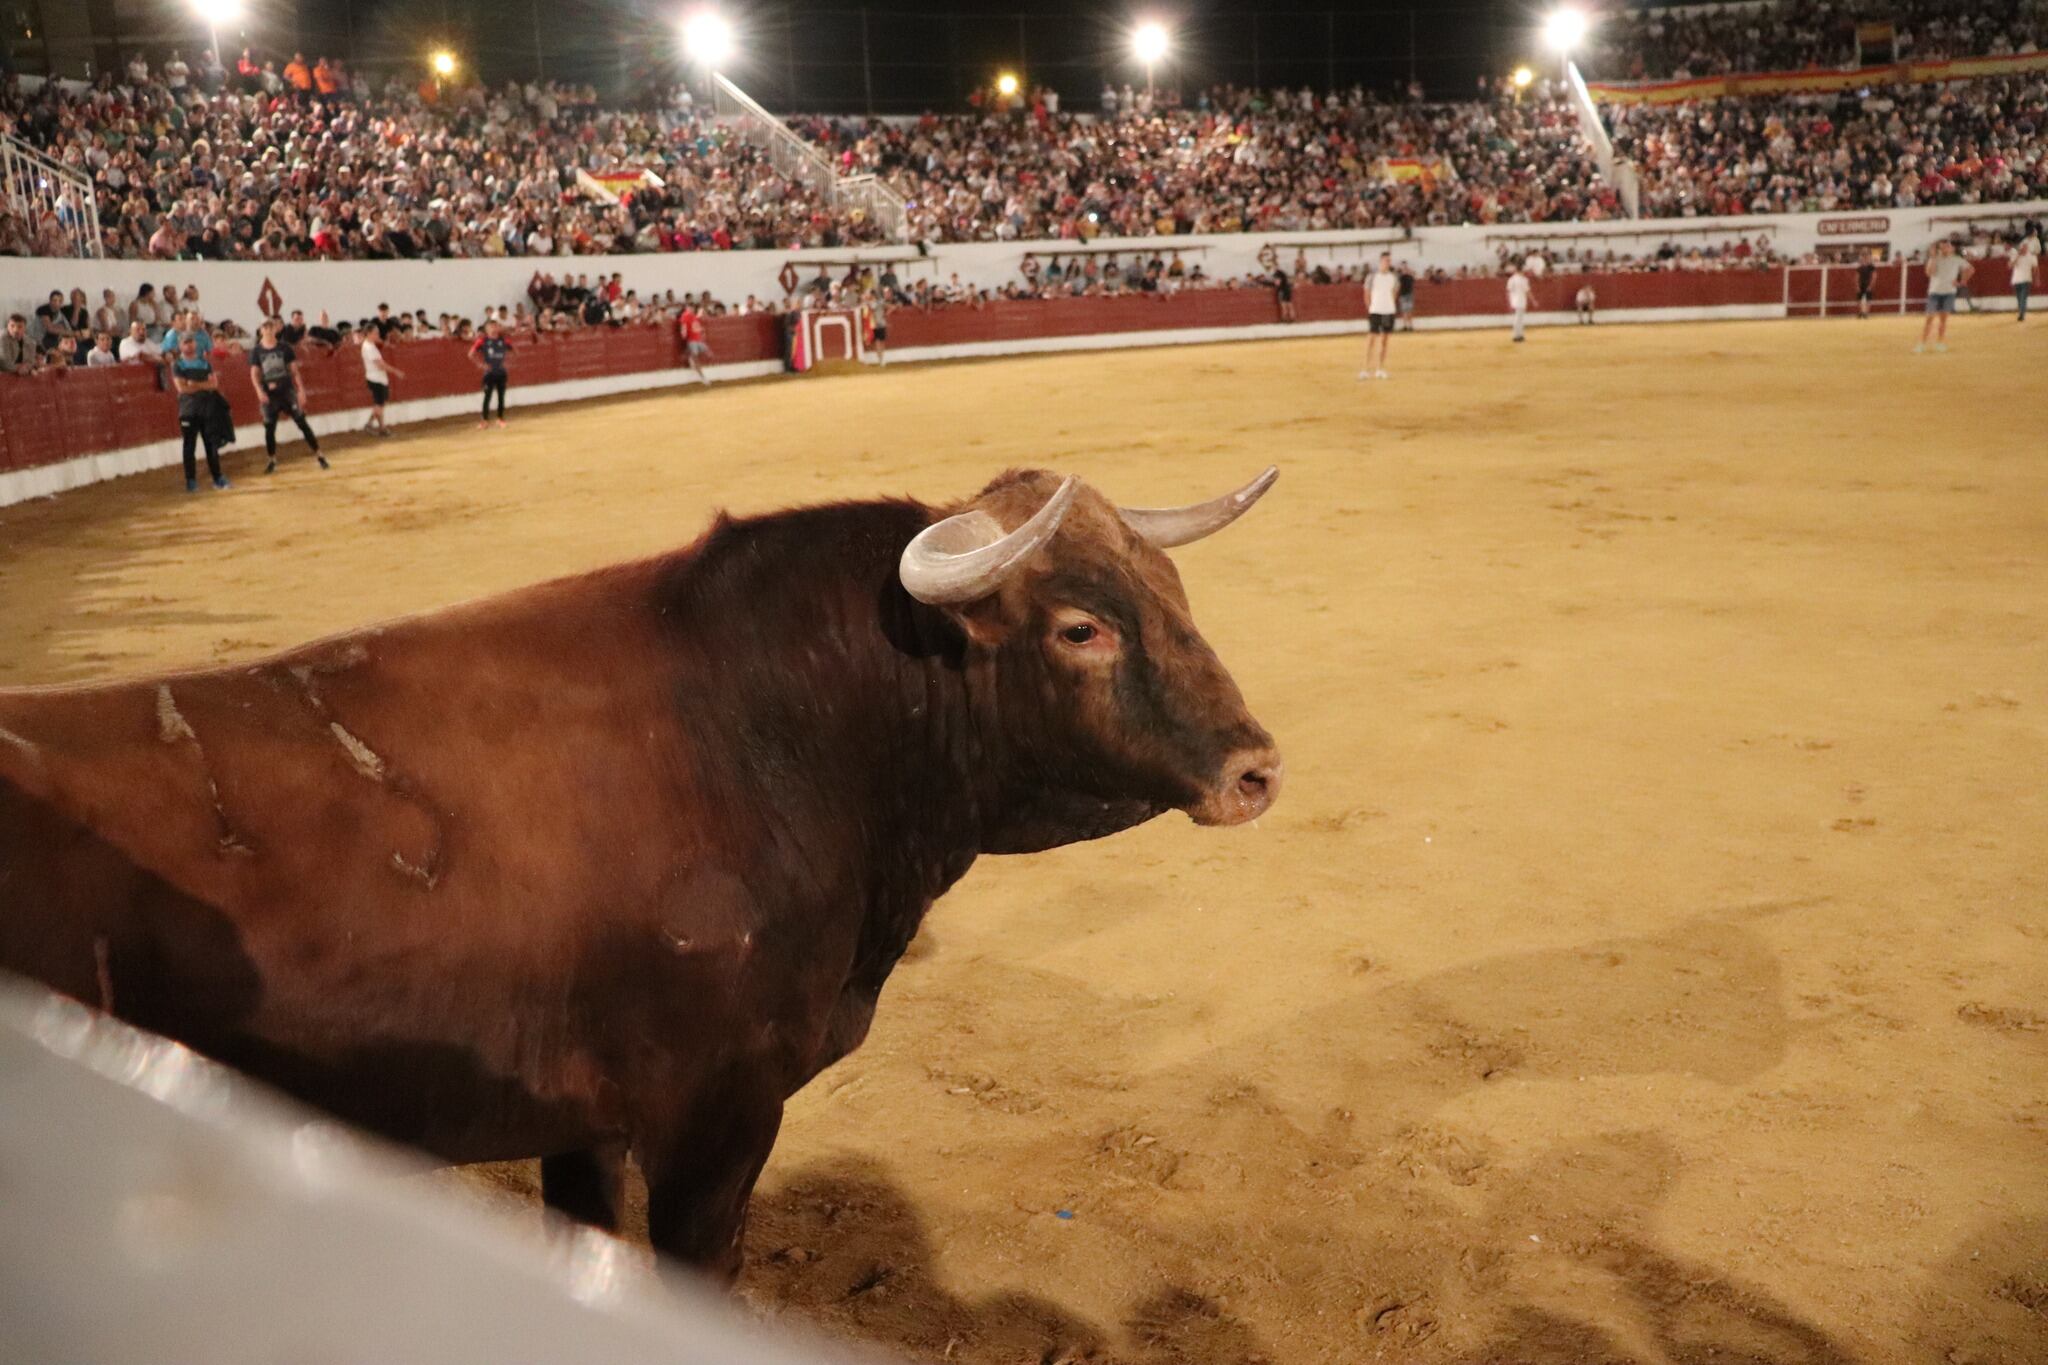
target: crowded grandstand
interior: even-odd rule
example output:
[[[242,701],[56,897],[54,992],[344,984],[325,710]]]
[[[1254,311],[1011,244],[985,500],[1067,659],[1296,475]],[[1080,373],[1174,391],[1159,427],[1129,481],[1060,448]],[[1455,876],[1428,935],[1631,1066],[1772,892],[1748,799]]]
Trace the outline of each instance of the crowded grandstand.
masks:
[[[243,51],[233,68],[170,53],[154,65],[141,53],[89,83],[10,81],[0,96],[0,128],[88,178],[105,255],[164,260],[414,259],[583,255],[858,245],[888,241],[963,242],[1606,220],[1624,213],[1560,81],[1495,79],[1471,99],[1427,100],[1419,89],[1104,89],[1099,108],[1077,110],[1046,86],[976,99],[974,108],[884,119],[789,113],[785,121],[846,175],[877,174],[902,196],[908,211],[893,229],[786,170],[683,86],[602,100],[594,89],[536,80],[499,86],[372,78],[332,57]],[[1863,84],[1754,94],[1705,88],[1671,102],[1640,101],[1600,78],[1853,68],[1854,6],[1791,4],[1725,13],[1619,15],[1602,27],[1589,75],[1614,147],[1642,176],[1642,216],[1666,217],[2016,202],[2048,194],[2048,66],[1957,80],[1907,69]],[[1888,5],[1899,61],[2038,55],[2039,11],[2020,5]],[[73,194],[28,217],[16,206],[0,218],[0,252],[57,255],[86,208]],[[622,165],[646,168],[650,181],[619,197],[592,197],[579,179]]]

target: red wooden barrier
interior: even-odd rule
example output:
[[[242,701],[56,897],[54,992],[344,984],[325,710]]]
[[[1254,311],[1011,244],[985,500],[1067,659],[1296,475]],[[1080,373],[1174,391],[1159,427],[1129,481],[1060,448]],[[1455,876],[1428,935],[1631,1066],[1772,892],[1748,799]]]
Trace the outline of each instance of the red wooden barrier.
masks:
[[[168,440],[176,435],[176,402],[151,368],[128,366],[62,370],[27,379],[0,377],[0,470],[17,469]],[[1279,321],[1277,302],[1269,288],[1236,288],[1153,296],[1006,301],[983,308],[894,309],[888,317],[893,348],[1168,330],[1251,326]],[[1825,286],[1830,312],[1847,311],[1854,292],[1854,270],[1846,266],[1830,270],[1824,287],[1818,269],[1552,275],[1531,282],[1533,311],[1570,311],[1581,283],[1593,283],[1600,311],[1781,304],[1790,290],[1793,313],[1814,311]],[[515,400],[521,387],[677,367],[682,361],[680,342],[672,328],[645,326],[514,337],[510,367]],[[474,393],[479,381],[464,344],[448,338],[387,346],[387,358],[404,373],[393,385],[397,401]],[[318,415],[360,408],[367,403],[358,351],[350,345],[332,354],[301,348],[309,411]],[[1504,315],[1508,310],[1504,280],[1486,278],[1417,283],[1416,312],[1422,318]],[[780,355],[780,321],[769,314],[707,319],[706,338],[718,362],[768,361]],[[1361,319],[1366,311],[1362,288],[1352,285],[1304,285],[1296,291],[1296,315],[1303,322]],[[224,351],[216,361],[238,425],[260,420],[242,354]],[[1978,262],[1973,291],[1988,297],[2010,293],[2005,261]],[[1909,306],[1917,307],[1925,292],[1925,273],[1913,266],[1907,273]],[[1897,299],[1897,266],[1881,270],[1877,292]]]

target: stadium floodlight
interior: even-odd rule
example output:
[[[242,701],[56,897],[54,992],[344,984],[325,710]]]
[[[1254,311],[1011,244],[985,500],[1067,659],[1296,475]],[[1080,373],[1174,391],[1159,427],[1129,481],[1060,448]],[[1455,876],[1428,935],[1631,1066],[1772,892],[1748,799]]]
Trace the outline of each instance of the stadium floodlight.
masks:
[[[1589,22],[1584,12],[1570,7],[1564,7],[1552,12],[1545,20],[1543,28],[1546,41],[1550,46],[1562,53],[1567,53],[1581,43],[1588,32]]]
[[[1133,50],[1146,69],[1147,93],[1152,93],[1155,65],[1167,54],[1170,43],[1168,31],[1162,23],[1155,21],[1147,21],[1138,25],[1133,34]]]
[[[1013,72],[1005,71],[998,74],[996,85],[997,92],[1005,98],[1013,97],[1018,93],[1020,86],[1019,78]]]
[[[450,50],[442,49],[432,53],[430,59],[430,67],[439,79],[445,80],[453,76],[457,70],[458,60]]]
[[[1138,26],[1133,35],[1134,51],[1141,61],[1150,65],[1162,59],[1166,55],[1169,45],[1169,35],[1164,25],[1155,21],[1148,21]]]
[[[684,22],[682,32],[685,51],[690,60],[714,71],[731,59],[734,48],[733,30],[729,22],[716,10],[700,9],[689,15]]]

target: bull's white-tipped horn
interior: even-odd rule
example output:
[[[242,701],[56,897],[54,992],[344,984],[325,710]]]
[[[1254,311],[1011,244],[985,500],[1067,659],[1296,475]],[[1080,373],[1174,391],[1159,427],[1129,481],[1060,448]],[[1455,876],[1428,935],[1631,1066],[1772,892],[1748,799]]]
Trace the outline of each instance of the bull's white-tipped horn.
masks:
[[[1127,524],[1157,547],[1167,549],[1197,541],[1224,528],[1248,510],[1277,480],[1279,469],[1271,466],[1241,489],[1207,502],[1171,509],[1119,508],[1120,514]]]
[[[930,605],[946,605],[978,600],[994,592],[1011,572],[1055,534],[1076,493],[1077,481],[1069,476],[1039,511],[1017,529],[1006,534],[994,517],[978,509],[952,516],[927,528],[912,540],[900,557],[899,572],[903,587],[915,598]]]

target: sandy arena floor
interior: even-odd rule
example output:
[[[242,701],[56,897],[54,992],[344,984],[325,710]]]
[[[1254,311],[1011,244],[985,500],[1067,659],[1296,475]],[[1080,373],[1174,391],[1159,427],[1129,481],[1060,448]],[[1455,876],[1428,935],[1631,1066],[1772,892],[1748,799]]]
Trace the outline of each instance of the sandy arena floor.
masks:
[[[1202,832],[1177,815],[1104,843],[983,864],[937,910],[889,989],[869,1044],[798,1098],[757,1200],[746,1293],[757,1303],[923,1358],[978,1362],[2044,1362],[2048,1347],[2048,328],[1963,316],[1948,356],[1911,356],[1909,321],[1726,324],[1396,338],[1392,383],[1355,384],[1359,342],[1327,340],[1055,357],[729,387],[516,415],[505,434],[440,423],[379,446],[339,441],[334,475],[296,461],[270,480],[243,454],[233,495],[185,498],[170,471],[0,512],[0,683],[61,682],[227,658],[686,542],[710,515],[851,494],[961,495],[1015,462],[1072,470],[1136,505],[1206,498],[1275,460],[1286,472],[1273,496],[1233,532],[1179,554],[1198,619],[1289,756],[1288,791],[1257,830]]]

